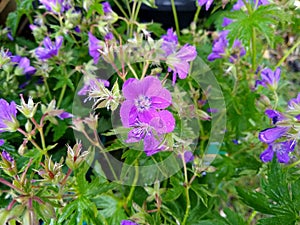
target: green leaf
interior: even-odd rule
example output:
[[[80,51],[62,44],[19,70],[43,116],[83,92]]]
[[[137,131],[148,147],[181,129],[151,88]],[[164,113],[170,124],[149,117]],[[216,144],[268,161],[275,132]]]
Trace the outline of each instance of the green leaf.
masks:
[[[230,225],[231,224],[246,225],[248,224],[244,221],[244,220],[242,216],[237,213],[233,211],[228,208],[225,208],[224,211],[226,215],[226,219]]]
[[[79,201],[77,198],[76,200],[70,203],[69,203],[64,207],[60,216],[58,219],[58,222],[59,224],[68,219],[74,212],[75,211],[76,211],[78,207],[78,203]]]
[[[280,216],[281,215],[273,217],[268,218],[260,219],[258,225],[290,225],[294,225],[296,224],[296,220],[294,216],[295,215],[286,215]]]
[[[269,203],[269,199],[263,194],[258,192],[246,191],[239,187],[236,187],[237,191],[243,202],[244,202],[248,205],[253,208],[257,211],[267,214],[275,214],[274,209],[270,207]]]
[[[102,195],[93,199],[93,200],[98,208],[100,208],[99,213],[101,213],[105,218],[109,218],[110,217],[115,213],[117,209],[118,203],[114,198],[108,195]]]
[[[189,225],[227,225],[226,223],[221,220],[213,219],[215,220],[206,220],[200,221]]]
[[[268,172],[268,177],[267,184],[263,185],[263,187],[266,193],[270,198],[278,203],[278,204],[282,205],[286,205],[288,206],[292,204],[289,192],[286,175],[284,171],[282,170],[281,165],[276,161],[278,160],[273,160],[271,164],[270,163],[270,168]]]
[[[296,180],[296,181],[292,183],[291,187],[292,195],[292,201],[295,206],[295,209],[298,211],[300,211],[300,179]]]
[[[103,7],[101,3],[95,2],[89,7],[89,9],[87,13],[87,19],[89,19],[92,15],[95,11],[96,12],[100,15],[103,15],[104,11],[103,13]]]
[[[207,205],[208,203],[208,197],[207,192],[209,191],[205,190],[205,187],[204,187],[199,184],[193,183],[191,187],[192,190],[194,191],[201,201],[205,206],[205,207],[209,206]]]
[[[53,126],[53,128],[52,128],[54,133],[53,140],[55,142],[59,140],[65,133],[68,127],[68,124],[67,126],[66,122],[63,121],[59,121],[59,125]]]

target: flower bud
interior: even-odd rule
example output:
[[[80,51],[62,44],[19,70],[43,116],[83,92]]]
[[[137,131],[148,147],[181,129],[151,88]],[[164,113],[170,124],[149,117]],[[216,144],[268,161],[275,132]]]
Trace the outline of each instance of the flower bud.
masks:
[[[98,124],[98,115],[94,115],[90,114],[90,116],[84,119],[83,122],[88,125],[89,128],[93,130],[97,130]]]
[[[14,160],[10,155],[9,153],[4,150],[3,150],[1,154],[2,162],[0,162],[0,165],[5,173],[10,176],[13,176],[17,174],[17,170],[16,165]]]
[[[69,168],[73,170],[77,169],[86,158],[89,152],[90,151],[85,151],[81,153],[82,149],[82,145],[79,141],[79,143],[77,143],[71,148],[68,144],[67,147],[67,154],[66,163]]]

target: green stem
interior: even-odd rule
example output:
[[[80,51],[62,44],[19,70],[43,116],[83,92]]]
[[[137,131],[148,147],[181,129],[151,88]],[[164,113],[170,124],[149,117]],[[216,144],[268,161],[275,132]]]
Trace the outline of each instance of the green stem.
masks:
[[[65,84],[64,84],[61,90],[61,91],[57,105],[57,108],[59,108],[63,99],[66,89],[67,85]]]
[[[174,18],[175,25],[176,29],[176,33],[179,39],[180,35],[180,31],[178,19],[177,13],[174,0],[171,0],[172,8],[172,10]]]
[[[44,152],[42,148],[32,139],[32,137],[20,128],[18,128],[17,131],[18,131],[26,137],[39,151]]]
[[[286,169],[289,169],[295,167],[295,166],[300,164],[300,160],[297,161],[287,166]]]
[[[149,66],[149,61],[147,60],[145,65],[144,65],[142,74],[141,79],[143,79],[145,77],[147,70]]]
[[[119,2],[119,0],[114,0],[115,5],[117,6],[124,16],[128,19],[129,18],[128,15],[123,8]],[[130,8],[128,8],[128,9],[131,14]]]
[[[139,170],[138,163],[139,162],[135,161],[135,175],[130,191],[128,197],[126,199],[126,207],[131,200],[133,196],[134,192],[139,176]]]
[[[134,21],[135,13],[136,13],[137,1],[133,1],[132,13],[130,17],[129,26],[129,38],[131,38],[133,34]]]
[[[275,101],[273,109],[276,109],[278,104],[279,98],[278,100],[278,95],[275,89],[273,93],[274,95],[274,99]]]
[[[186,164],[184,158],[184,154],[181,154],[181,156],[183,164],[185,180],[185,186],[186,202],[186,209],[184,217],[182,224],[183,225],[185,225],[188,218],[191,205],[190,205],[189,188],[190,188],[188,179],[187,170]]]
[[[137,74],[136,73],[134,69],[129,62],[127,65],[128,66],[130,70],[133,74],[136,79],[139,79]]]
[[[253,211],[247,221],[247,224],[250,225],[255,216],[256,216],[257,212],[258,211]]]
[[[133,21],[137,21],[137,18],[141,7],[142,1],[139,1],[134,15],[133,14],[134,18],[133,16]]]
[[[44,77],[44,82],[47,92],[50,102],[52,99],[52,97],[49,87],[47,80],[47,79],[48,78]]]
[[[299,41],[290,49],[289,50],[281,59],[276,65],[275,67],[279,67],[286,59],[300,44],[300,41]]]
[[[197,8],[196,12],[194,16],[193,22],[196,24],[201,10],[201,6],[197,6]]]
[[[251,42],[252,46],[252,70],[255,71],[256,69],[256,53],[257,55],[256,50],[256,29],[254,28],[253,27],[252,34]]]

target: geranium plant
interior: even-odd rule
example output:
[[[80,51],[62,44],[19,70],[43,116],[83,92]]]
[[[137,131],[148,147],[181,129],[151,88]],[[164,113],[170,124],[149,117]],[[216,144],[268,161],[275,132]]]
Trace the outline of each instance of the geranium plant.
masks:
[[[180,27],[178,15],[179,6],[175,0],[168,1],[174,20],[174,27],[167,27],[153,21],[145,21],[141,12],[142,7],[158,8],[153,0],[124,0],[120,1],[82,0],[26,0],[17,2],[17,9],[9,14],[5,26],[1,27],[0,70],[0,190],[0,224],[67,224],[158,225],[162,224],[203,225],[299,224],[300,199],[299,152],[298,148],[300,111],[299,76],[299,2],[291,0],[280,1],[270,0],[207,1],[195,0],[194,18],[188,27]]]

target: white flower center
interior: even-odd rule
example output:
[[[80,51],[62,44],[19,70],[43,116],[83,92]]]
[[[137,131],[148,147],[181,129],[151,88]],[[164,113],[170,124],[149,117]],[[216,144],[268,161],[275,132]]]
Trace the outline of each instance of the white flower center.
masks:
[[[151,105],[151,101],[149,97],[142,95],[139,96],[139,97],[135,99],[134,103],[137,108],[138,111],[141,112],[142,112],[149,109]]]

